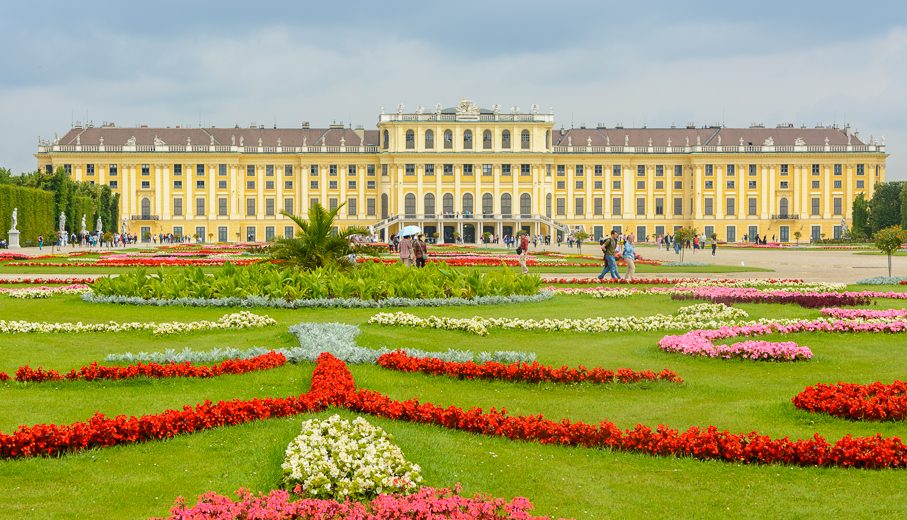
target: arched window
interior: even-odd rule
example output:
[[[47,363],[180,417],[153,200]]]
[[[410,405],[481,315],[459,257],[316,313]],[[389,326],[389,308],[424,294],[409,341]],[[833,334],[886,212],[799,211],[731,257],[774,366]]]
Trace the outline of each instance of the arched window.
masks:
[[[144,219],[146,219],[151,216],[151,202],[149,198],[146,197],[141,200],[141,214]]]
[[[523,193],[520,197],[520,213],[522,218],[530,218],[532,212],[531,203],[531,195],[527,193]]]
[[[483,216],[487,218],[493,217],[494,210],[493,209],[493,195],[489,193],[482,194],[482,208]]]
[[[415,134],[413,130],[407,130],[405,136],[405,145],[406,149],[410,150],[415,149]]]
[[[508,193],[504,193],[501,197],[501,212],[503,218],[510,218],[512,211],[512,196]]]
[[[404,210],[406,218],[415,218],[416,212],[416,199],[415,194],[409,193],[405,195],[404,202]]]
[[[787,197],[782,197],[779,202],[779,214],[786,217],[789,213],[789,203]]]
[[[472,193],[464,193],[462,199],[462,208],[464,216],[471,216],[474,212],[474,199]]]
[[[483,149],[487,150],[492,148],[492,134],[490,130],[485,130],[483,133]]]
[[[547,217],[550,218],[552,217],[552,194],[548,193],[546,196],[545,212]]]
[[[434,149],[434,134],[432,130],[427,130],[425,133],[425,148],[428,149]]]
[[[384,130],[383,135],[383,140],[382,145],[383,149],[388,149],[389,145],[389,134],[388,130]]]
[[[502,133],[502,148],[506,149],[510,149],[511,147],[511,134],[509,130],[504,130]]]
[[[444,133],[444,148],[447,149],[452,149],[453,147],[453,134],[451,130],[445,130]]]
[[[530,149],[530,134],[529,130],[523,130],[521,133],[521,149],[526,150]]]
[[[434,194],[430,193],[426,193],[424,197],[424,211],[427,217],[433,217],[435,212],[435,199]]]
[[[387,194],[382,194],[381,199],[381,219],[388,219],[389,209],[389,199]]]
[[[471,130],[465,130],[463,136],[463,145],[464,149],[473,149],[473,134]]]
[[[447,193],[442,196],[443,213],[448,216],[453,215],[454,209],[454,199],[453,194]]]

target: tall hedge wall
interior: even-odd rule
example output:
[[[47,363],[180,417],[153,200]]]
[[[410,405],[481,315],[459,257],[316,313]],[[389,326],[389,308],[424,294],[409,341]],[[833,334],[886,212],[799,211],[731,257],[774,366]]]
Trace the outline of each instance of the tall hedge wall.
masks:
[[[8,239],[8,231],[11,226],[13,208],[18,208],[18,229],[20,233],[20,245],[25,246],[36,245],[38,235],[44,235],[46,239],[56,227],[54,213],[55,206],[53,193],[44,190],[6,185],[0,185],[0,234],[3,238]]]

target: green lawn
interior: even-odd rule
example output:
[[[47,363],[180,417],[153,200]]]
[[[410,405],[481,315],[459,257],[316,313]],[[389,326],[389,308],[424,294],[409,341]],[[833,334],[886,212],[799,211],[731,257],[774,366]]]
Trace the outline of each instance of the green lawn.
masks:
[[[736,432],[756,431],[776,437],[806,438],[817,432],[833,440],[847,434],[907,436],[904,423],[858,423],[797,411],[789,400],[805,386],[819,382],[865,382],[904,379],[907,368],[902,336],[801,334],[791,338],[814,349],[813,361],[789,364],[697,359],[663,353],[655,347],[663,332],[602,334],[513,332],[493,329],[486,338],[457,332],[363,325],[359,343],[365,346],[405,346],[437,351],[448,349],[535,351],[543,363],[676,371],[687,383],[598,386],[462,381],[441,377],[396,373],[373,366],[351,366],[357,384],[402,399],[415,397],[441,405],[504,407],[512,414],[535,414],[593,422],[608,419],[627,429],[638,423],[679,427],[715,425]],[[907,472],[752,466],[523,443],[371,417],[370,421],[391,432],[408,457],[422,466],[427,485],[448,486],[460,481],[466,493],[486,492],[503,497],[527,496],[537,505],[536,514],[582,518],[658,516],[714,518],[719,516],[893,518],[907,515],[903,497]],[[209,489],[228,494],[240,487],[269,491],[279,485],[282,454],[304,416],[206,431],[166,441],[101,449],[56,458],[0,461],[0,518],[137,518],[165,514],[178,494],[193,499]],[[294,395],[307,391],[313,365],[302,365],[207,380],[175,379],[88,383],[0,384],[0,431],[11,433],[17,425],[85,420],[97,410],[109,415],[154,413],[206,400]],[[10,373],[23,364],[63,370],[100,360],[109,352],[219,347],[290,346],[295,342],[286,327],[301,321],[365,322],[374,310],[300,310],[252,309],[275,318],[280,325],[261,329],[196,333],[172,337],[154,337],[149,333],[54,335],[6,335],[0,350],[0,370]],[[676,302],[661,294],[614,301],[581,296],[558,296],[547,302],[506,306],[406,309],[419,315],[557,318],[666,313],[693,302]],[[155,308],[87,304],[70,295],[43,300],[16,300],[0,295],[0,315],[4,319],[69,321],[188,320],[220,317],[229,310],[173,307]],[[819,312],[786,305],[740,305],[755,317],[816,317]],[[875,308],[904,308],[905,301],[879,300]]]

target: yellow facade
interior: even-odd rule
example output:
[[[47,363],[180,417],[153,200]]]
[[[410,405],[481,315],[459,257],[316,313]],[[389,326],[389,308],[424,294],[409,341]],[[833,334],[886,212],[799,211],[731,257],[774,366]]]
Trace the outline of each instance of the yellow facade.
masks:
[[[349,129],[334,125],[326,129],[223,128],[214,129],[75,127],[64,138],[40,145],[36,156],[42,172],[64,167],[77,180],[111,185],[121,196],[121,212],[131,233],[194,235],[205,241],[265,240],[293,232],[292,221],[280,215],[281,208],[303,215],[314,200],[328,207],[342,203],[339,225],[372,226],[378,236],[387,237],[404,225],[415,224],[449,242],[456,235],[471,243],[485,232],[501,236],[523,229],[541,235],[565,234],[581,228],[597,237],[615,227],[644,239],[688,225],[728,241],[751,239],[754,233],[783,241],[839,236],[850,219],[852,201],[860,192],[870,198],[875,184],[885,180],[885,144],[864,143],[847,128],[761,128],[732,129],[720,127],[652,129],[601,128],[555,129],[554,115],[481,109],[466,100],[454,108],[427,112],[381,114],[376,130]]]

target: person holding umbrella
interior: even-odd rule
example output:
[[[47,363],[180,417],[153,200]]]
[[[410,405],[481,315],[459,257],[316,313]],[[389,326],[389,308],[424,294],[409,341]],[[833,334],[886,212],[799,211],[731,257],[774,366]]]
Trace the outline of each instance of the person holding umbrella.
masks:
[[[417,226],[406,226],[399,232],[402,237],[399,246],[399,254],[402,264],[407,267],[411,267],[414,265],[413,236],[422,230]]]

